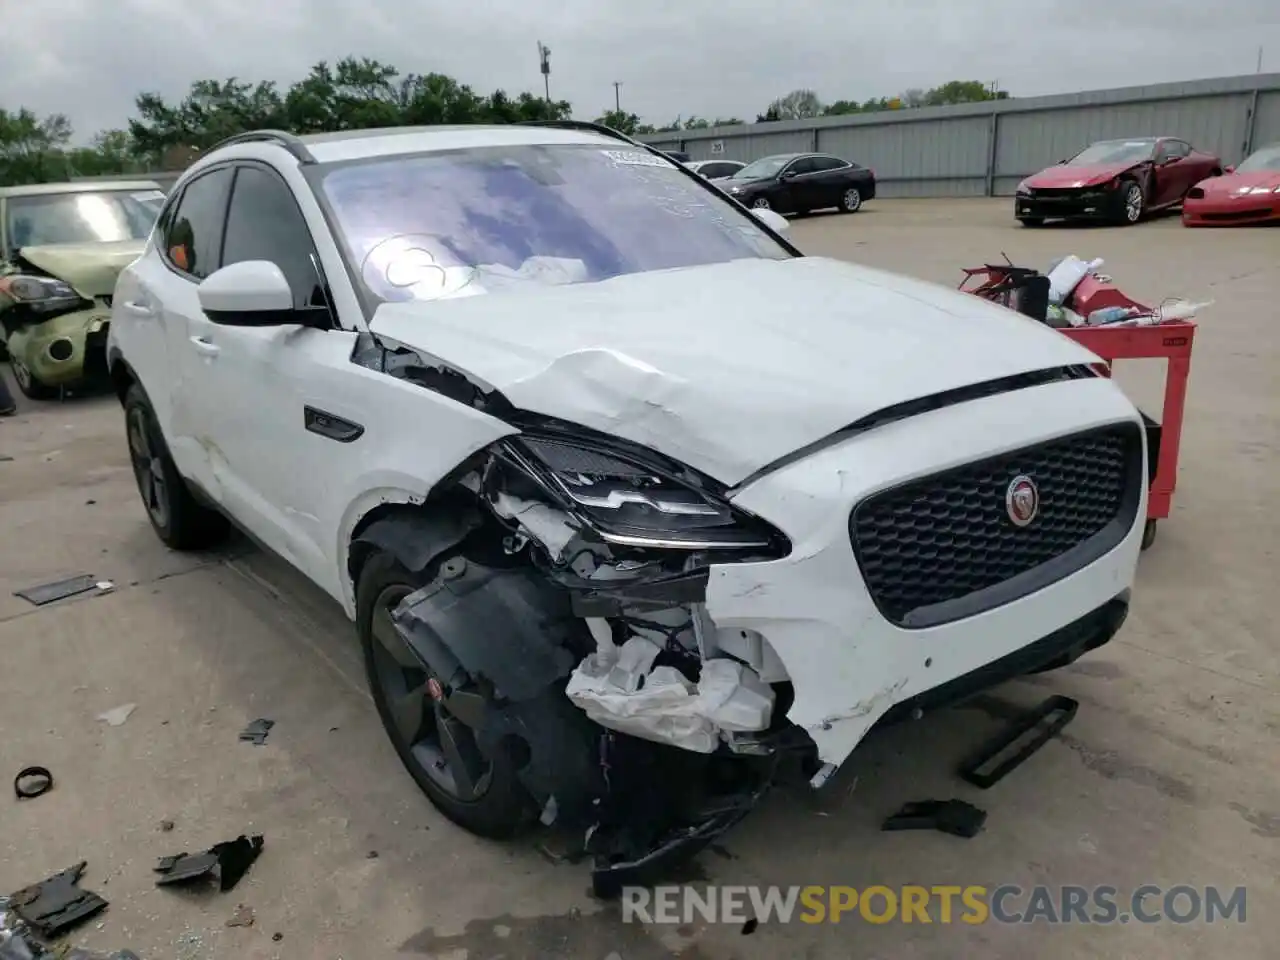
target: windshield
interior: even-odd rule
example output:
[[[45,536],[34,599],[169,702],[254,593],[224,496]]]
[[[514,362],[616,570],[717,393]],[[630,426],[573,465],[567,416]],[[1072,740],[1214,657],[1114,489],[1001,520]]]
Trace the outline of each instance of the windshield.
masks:
[[[377,301],[431,300],[539,285],[597,281],[628,274],[754,258],[785,259],[791,254],[762,230],[757,222],[675,165],[648,152],[631,148],[605,149],[590,145],[515,145],[364,161],[323,171],[320,187],[366,290]]]
[[[1150,139],[1124,141],[1104,141],[1093,144],[1068,161],[1068,165],[1078,166],[1128,164],[1150,159],[1156,142]]]
[[[779,172],[792,158],[791,156],[774,156],[762,158],[747,165],[733,174],[733,179],[762,179],[776,176]]]
[[[1263,171],[1280,171],[1280,143],[1257,151],[1251,155],[1236,168],[1236,172],[1245,173]]]
[[[151,188],[10,197],[7,202],[6,234],[11,249],[51,244],[75,244],[147,239],[165,198],[161,191]]]

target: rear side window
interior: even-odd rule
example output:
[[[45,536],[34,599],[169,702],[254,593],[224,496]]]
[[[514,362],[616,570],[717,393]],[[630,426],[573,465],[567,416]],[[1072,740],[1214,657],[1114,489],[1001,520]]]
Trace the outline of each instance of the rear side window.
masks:
[[[218,269],[224,217],[232,173],[231,168],[221,168],[199,176],[185,186],[171,216],[166,216],[163,228],[163,249],[165,257],[174,267],[198,280],[202,280]]]
[[[817,171],[828,171],[843,168],[847,166],[845,162],[836,158],[830,157],[817,157],[812,160]]]
[[[325,298],[319,287],[318,260],[313,260],[314,245],[304,218],[289,187],[273,173],[257,166],[242,166],[237,169],[226,224],[222,258],[223,266],[245,261],[260,260],[275,263],[287,279],[293,292],[295,308],[325,305]]]

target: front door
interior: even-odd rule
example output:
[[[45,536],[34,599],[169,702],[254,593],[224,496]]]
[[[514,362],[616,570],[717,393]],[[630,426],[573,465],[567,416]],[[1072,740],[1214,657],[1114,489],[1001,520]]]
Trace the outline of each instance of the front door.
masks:
[[[294,324],[256,327],[211,324],[204,334],[216,355],[211,364],[219,367],[215,391],[208,394],[205,414],[213,425],[229,508],[271,548],[312,577],[319,577],[324,533],[318,527],[317,504],[323,479],[300,467],[312,436],[306,430],[304,411],[310,373],[319,357],[328,355],[334,338],[350,341],[342,333]],[[327,296],[312,238],[289,186],[268,166],[245,162],[237,166],[226,220],[221,266],[248,261],[268,261],[279,267],[293,290],[295,309],[327,313]]]

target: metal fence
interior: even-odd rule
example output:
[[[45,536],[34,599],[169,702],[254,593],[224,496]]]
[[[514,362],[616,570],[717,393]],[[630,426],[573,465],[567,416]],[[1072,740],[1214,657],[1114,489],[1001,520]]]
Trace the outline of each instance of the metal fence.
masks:
[[[640,138],[660,148],[684,150],[695,160],[726,158],[746,162],[766,155],[793,152],[822,152],[857,161],[876,170],[879,196],[899,197],[1012,195],[1021,179],[1073,154],[1093,140],[1143,136],[1177,136],[1234,164],[1258,147],[1280,140],[1280,74],[1272,73],[932,108],[921,108],[656,134]]]

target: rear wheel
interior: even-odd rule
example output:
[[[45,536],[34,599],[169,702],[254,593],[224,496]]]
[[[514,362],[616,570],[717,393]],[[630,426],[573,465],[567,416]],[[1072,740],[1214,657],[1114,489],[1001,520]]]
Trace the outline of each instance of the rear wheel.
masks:
[[[511,751],[499,750],[496,755],[486,755],[479,745],[476,732],[444,703],[441,682],[409,647],[391,619],[391,612],[412,592],[432,581],[441,564],[433,564],[424,575],[414,575],[389,554],[378,552],[363,565],[356,588],[357,626],[373,698],[386,732],[405,767],[426,796],[447,818],[479,836],[500,839],[510,837],[529,821],[533,803],[517,779],[518,761]]]
[[[162,541],[175,550],[194,550],[212,546],[227,535],[230,527],[225,517],[199,503],[192,494],[172,460],[149,402],[140,387],[135,384],[129,388],[124,402],[129,451],[137,485],[151,524]]]
[[[850,187],[845,190],[841,196],[840,207],[841,211],[847,213],[855,213],[860,209],[862,202],[862,196],[860,190],[855,187]]]

